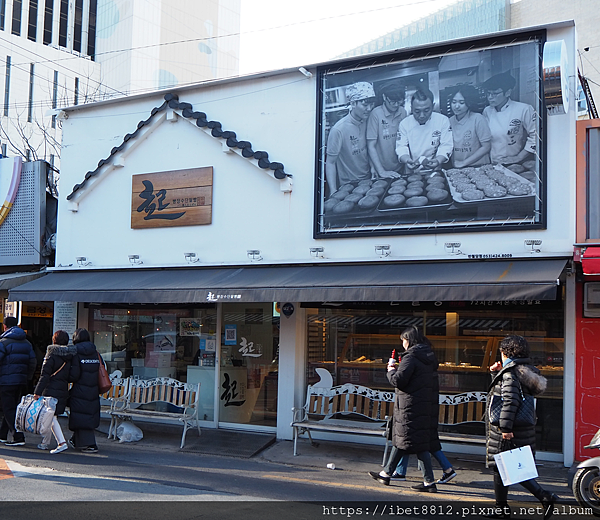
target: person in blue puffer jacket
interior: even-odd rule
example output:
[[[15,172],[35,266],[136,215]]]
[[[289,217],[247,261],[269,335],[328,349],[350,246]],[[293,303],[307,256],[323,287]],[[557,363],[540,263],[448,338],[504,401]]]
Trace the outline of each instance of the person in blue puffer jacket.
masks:
[[[27,340],[25,331],[18,327],[18,320],[14,317],[5,317],[3,324],[4,332],[0,337],[0,399],[4,415],[0,428],[0,442],[8,446],[21,446],[25,444],[24,434],[15,430],[16,409],[22,395],[23,390],[27,384],[33,377],[37,362],[35,354],[31,343]],[[12,435],[12,441],[8,437],[9,431]]]

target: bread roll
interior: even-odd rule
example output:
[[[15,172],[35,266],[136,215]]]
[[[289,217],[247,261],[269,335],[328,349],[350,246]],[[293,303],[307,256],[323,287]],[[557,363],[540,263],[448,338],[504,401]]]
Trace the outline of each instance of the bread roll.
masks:
[[[407,188],[404,193],[404,196],[408,198],[419,196],[420,196],[424,193],[422,188],[411,188],[409,189]]]
[[[440,202],[444,200],[448,197],[449,193],[449,192],[444,189],[432,189],[427,191],[427,198],[432,202]]]
[[[415,197],[408,198],[406,201],[406,205],[410,207],[418,207],[427,205],[429,201],[427,197],[423,196],[413,196]]]
[[[404,186],[400,185],[396,186],[393,186],[388,190],[388,194],[391,195],[399,194],[403,194],[406,189]]]
[[[333,207],[333,213],[338,214],[348,213],[349,212],[353,210],[355,206],[355,203],[348,201],[342,201]]]
[[[326,212],[330,212],[333,208],[333,207],[339,203],[339,201],[338,199],[330,198],[324,202],[324,211]]]
[[[380,197],[383,195],[384,191],[384,189],[382,188],[376,188],[374,187],[370,189],[366,194],[368,196],[372,195],[373,196]]]
[[[370,190],[370,186],[365,184],[364,185],[360,185],[356,187],[353,191],[353,193],[365,194]]]
[[[359,201],[358,200],[358,205],[360,209],[371,209],[375,207],[379,202],[380,198],[376,196],[370,195],[368,195],[364,197]]]
[[[343,200],[351,202],[356,203],[363,198],[363,195],[361,194],[355,193],[351,193]]]
[[[384,198],[383,202],[385,206],[386,207],[393,208],[402,206],[402,205],[405,201],[406,200],[404,196],[400,194],[396,194],[394,195],[390,195]]]

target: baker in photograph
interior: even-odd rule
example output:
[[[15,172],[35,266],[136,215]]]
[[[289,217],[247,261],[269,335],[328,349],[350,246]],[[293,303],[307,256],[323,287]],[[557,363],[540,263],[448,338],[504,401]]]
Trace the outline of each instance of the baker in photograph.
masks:
[[[442,114],[433,111],[434,101],[433,93],[427,89],[418,89],[411,98],[411,115],[401,121],[396,145],[396,152],[400,162],[404,164],[411,170],[423,169],[436,170],[450,159],[453,147],[453,139],[448,117]]]
[[[402,166],[395,151],[398,128],[401,121],[408,116],[403,106],[405,101],[405,88],[399,81],[385,83],[380,90],[382,98],[382,104],[374,108],[368,119],[366,138],[369,156],[372,166],[379,178],[399,178]]]
[[[454,168],[463,168],[469,166],[479,166],[490,163],[491,133],[486,119],[476,111],[479,96],[477,90],[472,85],[457,85],[451,92],[448,98],[451,112],[450,123],[454,145],[452,156]]]
[[[371,178],[370,164],[367,149],[366,133],[368,117],[373,109],[375,98],[375,94],[372,84],[368,82],[358,82],[346,87],[346,99],[350,104],[350,112],[336,123],[331,129],[327,141],[325,173],[330,195],[335,193],[340,186],[355,181]]]
[[[537,145],[537,117],[534,108],[528,104],[512,100],[511,95],[516,83],[515,78],[507,73],[501,73],[493,76],[483,83],[482,87],[486,92],[489,106],[484,109],[483,114],[487,121],[492,135],[491,148],[491,163],[508,165],[515,164],[521,164],[525,161],[534,159]]]

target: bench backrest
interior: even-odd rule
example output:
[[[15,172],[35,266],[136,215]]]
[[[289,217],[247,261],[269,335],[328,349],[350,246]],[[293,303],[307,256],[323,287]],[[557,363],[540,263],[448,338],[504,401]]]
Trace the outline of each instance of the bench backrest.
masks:
[[[180,408],[197,408],[199,397],[199,383],[184,383],[171,378],[157,378],[153,379],[130,379],[128,397],[129,404],[143,405],[159,401],[168,403]]]
[[[484,392],[468,392],[464,393],[451,395],[439,394],[439,415],[438,422],[442,425],[455,425],[467,423],[484,423],[484,418],[487,394]]]
[[[112,386],[106,393],[100,394],[100,398],[110,401],[121,398],[125,398],[127,394],[129,386],[129,378],[121,378],[115,377],[111,379]]]
[[[384,421],[385,417],[393,415],[394,397],[394,392],[385,392],[347,383],[343,385],[330,388],[308,386],[305,407],[307,414],[322,416],[328,418],[336,414],[357,414],[373,420]]]

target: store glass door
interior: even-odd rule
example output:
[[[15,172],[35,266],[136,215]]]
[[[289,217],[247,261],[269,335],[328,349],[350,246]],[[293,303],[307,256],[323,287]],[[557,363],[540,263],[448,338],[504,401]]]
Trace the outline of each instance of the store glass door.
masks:
[[[222,321],[219,375],[219,424],[243,424],[262,429],[266,427],[276,427],[277,415],[278,369],[279,315],[273,303],[224,303],[222,307]]]

